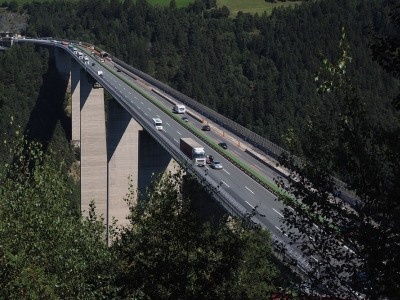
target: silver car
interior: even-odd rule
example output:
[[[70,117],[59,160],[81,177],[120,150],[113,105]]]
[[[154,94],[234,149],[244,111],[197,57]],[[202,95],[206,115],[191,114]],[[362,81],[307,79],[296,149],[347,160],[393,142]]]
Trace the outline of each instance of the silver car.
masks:
[[[216,169],[223,169],[223,168],[222,164],[218,161],[212,161],[210,165],[211,168]]]

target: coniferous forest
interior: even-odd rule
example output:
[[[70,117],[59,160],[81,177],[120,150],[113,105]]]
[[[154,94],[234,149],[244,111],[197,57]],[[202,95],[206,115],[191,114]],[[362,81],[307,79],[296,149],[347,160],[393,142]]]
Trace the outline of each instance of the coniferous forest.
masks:
[[[145,0],[131,1],[96,1],[92,0],[78,2],[54,2],[38,5],[32,4],[25,7],[31,16],[26,35],[76,39],[94,43],[117,57],[164,82],[168,83],[180,91],[278,144],[284,146],[285,136],[291,129],[299,139],[300,145],[306,117],[321,104],[314,84],[314,78],[323,57],[333,58],[338,55],[337,49],[343,27],[346,32],[350,47],[350,54],[353,59],[349,75],[357,79],[356,85],[361,91],[372,122],[384,126],[392,126],[396,120],[389,102],[396,92],[397,84],[371,57],[370,45],[374,35],[387,30],[387,22],[381,0],[366,1],[312,1],[295,8],[277,9],[271,16],[240,14],[234,19],[229,18],[226,8],[208,8],[202,1],[195,1],[190,7],[179,9],[150,6]]]
[[[293,173],[291,192],[334,225],[314,234],[320,238],[304,252],[325,257],[313,286],[331,286],[327,294],[335,294],[337,275],[330,264],[330,256],[343,259],[343,269],[356,275],[352,286],[375,299],[399,299],[399,178],[400,154],[399,89],[399,62],[396,56],[400,43],[400,6],[393,0],[328,0],[306,1],[296,7],[276,9],[270,14],[239,14],[233,19],[226,7],[217,7],[214,1],[197,0],[183,8],[177,8],[173,0],[168,7],[151,6],[145,0],[67,1],[32,2],[19,7],[13,2],[12,9],[29,15],[25,36],[78,40],[92,43],[131,65],[147,73],[307,160],[302,169],[285,156],[282,161]],[[180,175],[164,178],[150,188],[145,206],[132,206],[130,227],[115,233],[115,244],[109,248],[98,239],[104,234],[100,218],[92,214],[90,219],[82,220],[76,210],[76,185],[67,174],[75,156],[68,146],[70,128],[66,105],[66,84],[58,76],[46,50],[23,44],[0,54],[0,132],[1,136],[0,243],[0,298],[9,299],[61,298],[82,299],[266,299],[281,287],[296,298],[297,284],[284,282],[288,278],[280,273],[271,256],[267,233],[254,231],[238,220],[222,217],[218,226],[202,219],[194,213],[192,196],[185,195],[183,203],[179,191],[183,184]],[[331,174],[341,175],[363,203],[346,213],[342,205],[327,200],[332,190]],[[284,213],[289,226],[300,227],[299,234],[306,235],[315,230],[309,214],[288,212]],[[335,234],[363,258],[357,261],[346,253],[344,259],[327,238]],[[127,202],[135,198],[135,191],[129,190]],[[164,225],[165,214],[169,214],[170,227]]]

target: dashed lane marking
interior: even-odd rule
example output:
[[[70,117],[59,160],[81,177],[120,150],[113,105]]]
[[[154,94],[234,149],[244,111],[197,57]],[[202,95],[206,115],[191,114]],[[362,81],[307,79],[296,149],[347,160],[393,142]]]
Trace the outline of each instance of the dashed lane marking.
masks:
[[[254,205],[253,207],[248,201],[244,201],[253,209],[254,209]]]
[[[244,187],[253,194],[255,193],[246,186]]]
[[[278,211],[274,208],[272,208],[273,210],[283,218],[285,217]]]

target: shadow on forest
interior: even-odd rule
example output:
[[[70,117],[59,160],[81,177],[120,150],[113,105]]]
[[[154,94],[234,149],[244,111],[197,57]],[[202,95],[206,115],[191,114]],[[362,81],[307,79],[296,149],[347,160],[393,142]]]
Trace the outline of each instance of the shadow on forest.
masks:
[[[27,125],[24,132],[28,139],[38,141],[42,143],[44,152],[48,149],[50,142],[53,140],[58,121],[59,122],[64,132],[64,137],[69,141],[71,138],[71,118],[65,114],[64,105],[65,96],[68,83],[68,79],[60,75],[57,71],[54,59],[50,58],[47,72],[43,76],[43,83],[40,88],[37,100],[35,105],[31,112]]]

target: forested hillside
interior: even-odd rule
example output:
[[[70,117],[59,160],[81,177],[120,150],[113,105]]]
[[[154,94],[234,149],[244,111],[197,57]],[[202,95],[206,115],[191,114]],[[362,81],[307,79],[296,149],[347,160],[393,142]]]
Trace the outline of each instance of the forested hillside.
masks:
[[[392,125],[395,120],[389,103],[395,92],[395,82],[371,59],[370,46],[372,34],[385,30],[387,24],[381,0],[359,0],[355,1],[337,0],[325,0],[308,2],[296,8],[276,9],[271,16],[261,15],[239,14],[235,19],[228,18],[229,11],[225,8],[207,9],[203,1],[196,1],[185,9],[152,7],[144,0],[110,1],[87,0],[78,2],[57,1],[41,5],[26,5],[30,18],[27,35],[77,39],[94,43],[136,67],[175,87],[186,94],[279,144],[284,145],[286,133],[293,131],[302,144],[302,134],[306,118],[310,111],[321,105],[314,84],[314,76],[324,54],[329,58],[335,57],[342,26],[346,31],[353,60],[348,73],[356,79],[356,85],[365,101],[371,121],[384,127]]]
[[[27,135],[30,140],[40,141],[46,149],[52,149],[58,157],[63,159],[69,164],[73,161],[73,156],[69,149],[68,142],[70,127],[69,118],[64,111],[65,101],[66,84],[56,72],[55,68],[51,66],[47,50],[39,48],[35,50],[33,45],[13,46],[9,51],[0,54],[0,135],[2,139],[12,140],[16,124],[20,127],[19,131]],[[9,160],[6,144],[0,143],[0,156],[3,162]],[[14,125],[9,125],[12,117]]]
[[[26,35],[74,39],[91,42],[257,132],[307,158],[301,168],[289,159],[281,161],[293,171],[289,189],[302,204],[291,203],[292,207],[285,212],[285,222],[299,230],[291,237],[294,241],[309,239],[303,246],[305,253],[320,257],[311,276],[313,287],[337,297],[341,286],[362,291],[373,299],[399,299],[399,244],[400,131],[398,77],[399,22],[400,6],[393,0],[331,0],[309,1],[298,7],[275,10],[271,16],[242,14],[232,19],[227,8],[208,8],[205,2],[198,0],[186,8],[151,7],[145,0],[106,1],[86,0],[77,2],[57,1],[27,4],[24,8],[30,17]],[[83,221],[70,212],[70,187],[54,161],[42,165],[42,152],[27,142],[33,160],[15,159],[0,172],[0,287],[6,298],[23,298],[29,290],[33,298],[43,294],[50,299],[66,297],[88,299],[92,298],[233,299],[263,299],[281,284],[267,246],[268,234],[252,231],[243,223],[222,218],[220,226],[212,226],[194,214],[192,195],[181,193],[183,177],[165,177],[151,188],[142,206],[131,207],[130,226],[115,234],[115,243],[111,249],[98,245],[103,233],[95,219]],[[62,110],[64,82],[58,80],[44,50],[17,46],[0,56],[0,130],[7,135],[7,145],[1,144],[3,156],[7,154],[16,129],[9,124],[9,115],[14,115],[14,124],[19,124],[30,139],[41,140],[46,148],[63,149],[68,131]],[[340,174],[359,197],[352,207],[332,196],[334,189],[331,174]],[[396,79],[384,72],[378,63],[382,64]],[[128,201],[138,196],[130,189]],[[334,259],[343,261],[339,268]]]

